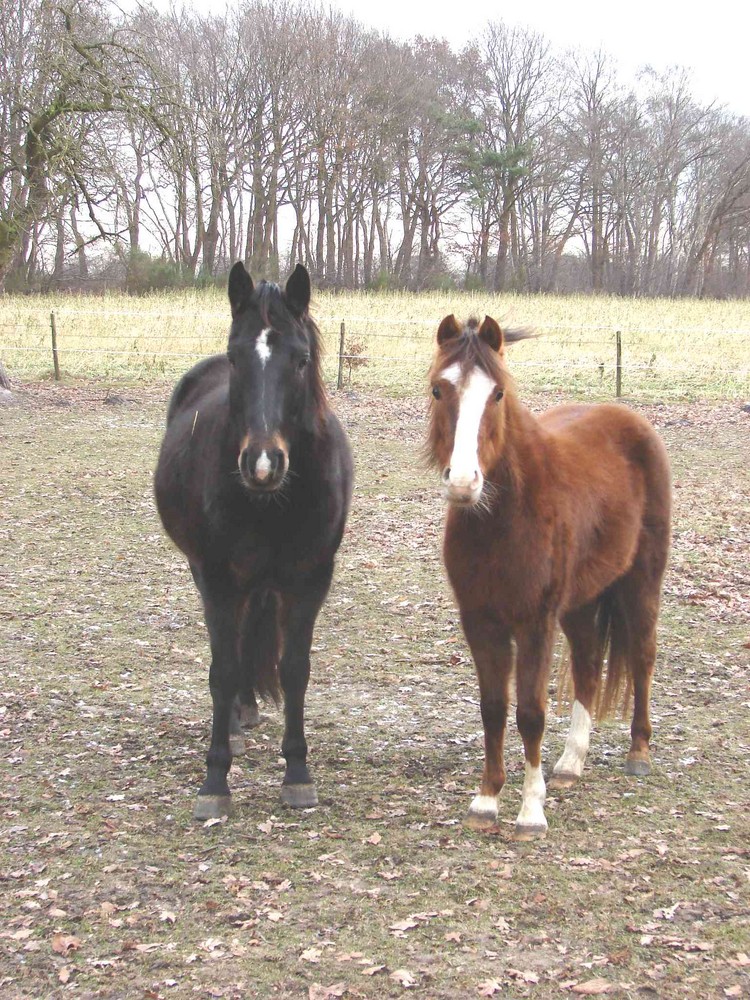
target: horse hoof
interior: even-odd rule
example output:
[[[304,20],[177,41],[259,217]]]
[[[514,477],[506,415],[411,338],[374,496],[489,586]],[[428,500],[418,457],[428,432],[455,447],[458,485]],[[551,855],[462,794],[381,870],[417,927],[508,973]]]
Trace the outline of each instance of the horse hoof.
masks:
[[[240,708],[240,725],[245,729],[250,729],[255,728],[261,724],[261,717],[259,709],[257,705],[248,706],[243,704]]]
[[[233,757],[240,756],[245,753],[245,741],[243,735],[240,733],[231,733],[229,739],[230,751]]]
[[[545,838],[547,833],[547,826],[537,825],[523,826],[516,824],[512,838],[516,842],[528,842]]]
[[[548,780],[547,787],[550,790],[566,790],[575,786],[579,780],[578,776],[569,772],[561,772],[557,773],[553,773]]]
[[[629,756],[626,758],[625,767],[625,774],[631,776],[644,777],[649,775],[651,771],[651,765],[647,758],[640,756]]]
[[[477,813],[469,811],[464,820],[464,825],[469,829],[479,831],[486,831],[494,828],[497,824],[497,815],[490,813]]]
[[[193,818],[196,820],[204,820],[220,818],[224,816],[230,816],[232,813],[231,795],[198,795],[193,812]]]
[[[281,800],[283,804],[292,808],[302,809],[314,807],[318,805],[318,798],[316,788],[312,782],[305,784],[283,784],[281,788]]]

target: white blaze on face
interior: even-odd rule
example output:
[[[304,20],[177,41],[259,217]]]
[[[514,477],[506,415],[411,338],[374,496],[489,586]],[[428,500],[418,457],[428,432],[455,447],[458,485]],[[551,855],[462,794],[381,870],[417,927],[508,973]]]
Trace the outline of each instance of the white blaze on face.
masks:
[[[479,368],[475,368],[461,386],[459,390],[459,408],[452,455],[450,461],[450,473],[446,484],[449,490],[470,490],[474,495],[482,491],[483,479],[479,466],[479,431],[484,410],[491,393],[495,390],[495,382]],[[442,373],[442,377],[457,385],[460,377],[460,366],[452,365]]]
[[[264,328],[258,336],[256,342],[256,351],[264,368],[269,358],[270,358],[272,349],[268,342],[268,335],[272,332],[270,328]]]
[[[554,767],[553,774],[570,775],[577,777],[581,776],[589,747],[590,734],[592,726],[591,715],[581,703],[575,700],[571,712],[571,724],[564,751],[562,755]]]

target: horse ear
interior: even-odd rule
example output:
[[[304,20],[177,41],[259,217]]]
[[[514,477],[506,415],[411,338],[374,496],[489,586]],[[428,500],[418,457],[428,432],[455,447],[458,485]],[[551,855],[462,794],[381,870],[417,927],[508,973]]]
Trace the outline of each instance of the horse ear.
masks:
[[[254,289],[253,281],[240,260],[233,265],[230,272],[228,282],[228,294],[233,318],[237,316],[247,308]]]
[[[443,319],[439,326],[437,333],[437,341],[439,345],[443,345],[447,341],[459,337],[462,332],[456,320],[455,315],[451,314]]]
[[[309,305],[311,297],[311,284],[308,270],[299,262],[287,282],[285,288],[285,295],[291,311],[297,316],[304,315]]]
[[[502,353],[503,343],[503,333],[498,323],[492,318],[486,315],[478,331],[478,336],[495,351]]]

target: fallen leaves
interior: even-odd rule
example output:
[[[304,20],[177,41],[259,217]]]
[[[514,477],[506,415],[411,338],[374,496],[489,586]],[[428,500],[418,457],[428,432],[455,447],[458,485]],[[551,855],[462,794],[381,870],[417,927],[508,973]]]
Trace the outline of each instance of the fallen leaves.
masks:
[[[597,996],[606,994],[615,989],[615,986],[610,982],[600,977],[591,979],[581,983],[577,983],[570,991],[578,995],[591,996]]]
[[[55,933],[52,938],[52,949],[58,954],[65,956],[71,951],[75,951],[81,948],[82,943],[81,939],[75,936],[61,933]]]
[[[405,988],[411,988],[417,985],[417,980],[413,974],[408,969],[398,969],[391,973],[389,979]]]
[[[490,997],[502,992],[502,984],[495,979],[489,979],[479,983],[477,988],[480,997]]]

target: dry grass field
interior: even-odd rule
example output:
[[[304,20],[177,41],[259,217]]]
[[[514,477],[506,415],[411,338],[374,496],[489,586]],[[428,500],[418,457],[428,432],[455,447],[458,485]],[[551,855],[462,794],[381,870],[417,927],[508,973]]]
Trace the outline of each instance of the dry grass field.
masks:
[[[333,395],[358,457],[355,498],[333,589],[316,631],[307,734],[321,805],[297,814],[279,803],[281,719],[271,706],[231,771],[236,815],[227,822],[196,824],[190,814],[209,736],[208,644],[189,570],[161,532],[150,493],[168,386],[126,388],[117,402],[100,382],[56,387],[45,381],[19,391],[16,405],[0,409],[0,754],[0,996],[9,1000],[63,998],[288,998],[292,1000],[507,997],[539,999],[605,995],[625,1000],[743,997],[750,995],[750,576],[750,418],[735,402],[638,405],[661,429],[674,466],[675,541],[666,585],[654,695],[653,775],[629,779],[622,772],[628,725],[617,719],[598,724],[580,787],[549,796],[547,840],[520,845],[510,839],[523,776],[520,740],[511,722],[508,750],[509,777],[496,830],[478,835],[461,824],[481,771],[482,741],[476,680],[439,562],[442,503],[435,481],[415,463],[424,428],[424,398],[358,390]],[[561,752],[567,724],[553,691],[543,756],[548,764]],[[560,397],[524,394],[536,410]]]
[[[271,705],[232,768],[235,816],[226,822],[195,823],[190,816],[207,746],[210,712],[207,639],[189,570],[162,532],[153,504],[151,479],[172,381],[197,357],[224,347],[228,313],[223,293],[205,292],[139,299],[0,298],[0,355],[18,390],[0,411],[0,993],[3,1000],[246,998],[295,1000],[506,997],[540,999],[606,995],[623,1000],[750,997],[750,416],[740,404],[750,398],[750,304],[453,296],[318,296],[316,309],[328,346],[327,375],[334,384],[340,322],[368,356],[332,398],[352,440],[357,465],[353,507],[332,591],[317,628],[307,714],[310,760],[320,795],[319,807],[294,814],[279,801],[281,718]],[[513,346],[512,366],[523,398],[537,411],[567,398],[611,398],[614,392],[614,330],[622,330],[624,395],[661,431],[673,465],[675,509],[673,550],[665,587],[654,695],[653,775],[645,780],[623,775],[627,721],[598,722],[584,776],[576,789],[547,797],[548,838],[526,845],[511,840],[524,769],[520,739],[510,723],[507,782],[497,828],[481,835],[461,825],[482,768],[482,737],[476,680],[441,566],[442,499],[418,458],[425,427],[425,374],[436,324],[448,312],[491,315],[538,328],[541,338]],[[567,721],[553,682],[543,758],[548,766],[564,745]],[[64,382],[52,383],[48,314],[55,310]]]
[[[368,361],[344,370],[346,385],[379,387],[398,394],[421,389],[435,331],[441,318],[451,312],[462,318],[488,313],[510,325],[532,326],[541,335],[514,348],[514,369],[521,384],[534,391],[557,390],[605,398],[615,394],[615,334],[619,329],[622,339],[623,395],[644,400],[746,397],[750,392],[750,301],[640,300],[605,297],[492,296],[466,293],[393,294],[318,294],[313,308],[326,342],[326,372],[330,383],[336,379],[341,322],[345,324],[345,354],[353,348]],[[0,297],[0,359],[20,381],[50,376],[52,369],[50,313],[55,313],[60,362],[64,377],[105,379],[115,385],[172,378],[199,357],[224,349],[229,314],[223,291],[200,290],[135,298],[114,294],[97,297]]]

